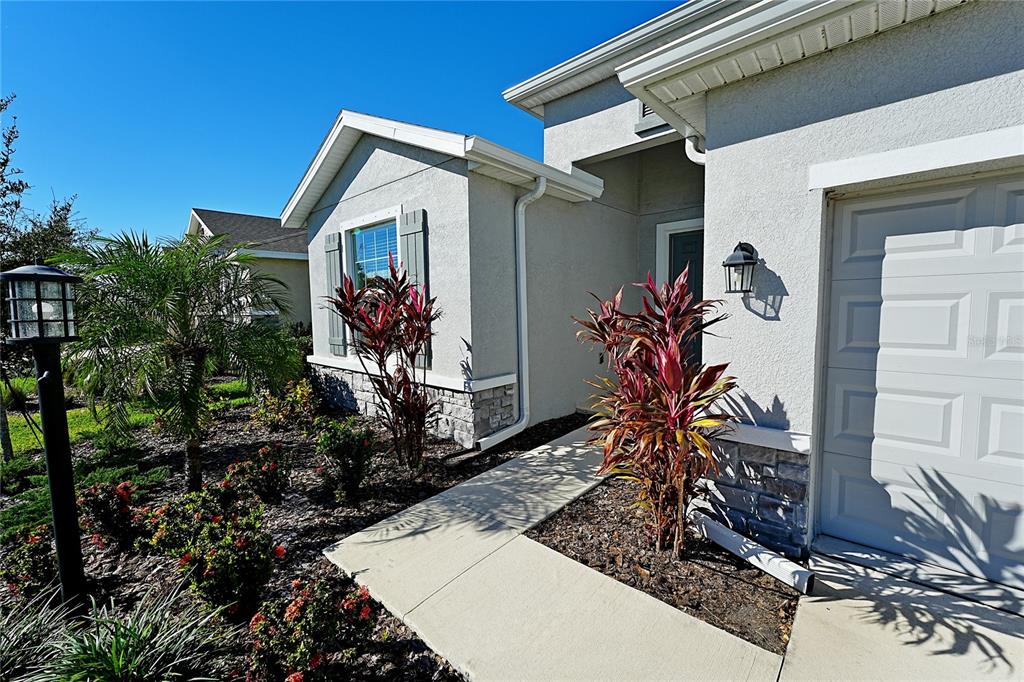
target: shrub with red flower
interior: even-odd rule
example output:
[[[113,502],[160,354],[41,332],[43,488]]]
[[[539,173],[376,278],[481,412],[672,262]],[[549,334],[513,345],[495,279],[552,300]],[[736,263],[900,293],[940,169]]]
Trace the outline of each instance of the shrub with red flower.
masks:
[[[233,487],[241,494],[251,493],[268,503],[279,502],[289,483],[291,466],[290,458],[286,456],[281,443],[275,443],[274,445],[261,447],[251,459],[238,461],[228,466],[226,475],[221,487]]]
[[[81,513],[83,529],[92,533],[94,542],[102,546],[104,540],[110,540],[122,546],[129,546],[140,533],[142,518],[138,512],[132,505],[138,488],[130,481],[123,481],[119,483],[97,483],[82,490],[78,497],[78,506]]]
[[[43,525],[17,536],[13,541],[0,549],[0,578],[11,591],[26,597],[32,597],[50,586],[57,578],[57,570],[52,531],[49,525]]]
[[[265,602],[249,622],[249,630],[252,644],[249,659],[249,680],[260,681],[285,679],[322,680],[343,678],[346,664],[356,659],[370,639],[374,624],[374,604],[365,588],[357,588],[351,579],[331,577],[319,579],[304,586],[299,580],[292,583],[291,597]]]
[[[602,347],[615,379],[604,377],[590,383],[602,393],[596,404],[600,415],[590,427],[599,434],[594,441],[604,446],[601,473],[626,476],[639,483],[640,507],[648,512],[650,528],[658,551],[669,545],[678,556],[684,551],[688,507],[694,498],[705,493],[705,476],[717,467],[710,440],[722,433],[735,418],[721,410],[720,401],[735,385],[735,377],[725,376],[726,364],[707,366],[684,356],[703,332],[726,316],[713,316],[719,301],[696,300],[688,290],[685,269],[674,283],[657,287],[649,274],[646,283],[636,285],[644,290],[640,312],[630,313],[622,309],[622,289],[611,300],[601,301],[597,311],[588,310],[588,320],[575,320],[583,329],[577,333],[580,339]]]

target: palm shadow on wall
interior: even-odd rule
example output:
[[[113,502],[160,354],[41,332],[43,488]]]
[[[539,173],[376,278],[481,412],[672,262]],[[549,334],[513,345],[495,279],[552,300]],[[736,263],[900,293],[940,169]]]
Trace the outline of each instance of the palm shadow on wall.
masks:
[[[785,405],[778,395],[774,396],[771,402],[767,407],[763,407],[749,396],[743,393],[735,392],[724,397],[724,401],[730,413],[739,417],[742,422],[764,427],[784,430],[790,428],[790,422]]]

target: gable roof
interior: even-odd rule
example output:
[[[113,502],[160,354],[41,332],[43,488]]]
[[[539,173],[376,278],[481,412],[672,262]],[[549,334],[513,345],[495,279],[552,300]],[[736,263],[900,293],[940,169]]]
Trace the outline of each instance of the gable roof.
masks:
[[[735,0],[691,0],[640,25],[630,29],[543,72],[506,89],[502,94],[506,101],[543,120],[545,103],[564,96],[616,75],[616,68],[650,50],[670,42],[690,32],[694,24],[703,17],[738,4]]]
[[[279,218],[228,212],[198,208],[192,208],[187,232],[194,233],[200,225],[213,235],[225,235],[227,244],[252,243],[250,250],[258,253],[275,252],[306,255],[307,251],[307,236],[305,231],[283,227]]]
[[[368,115],[342,109],[282,212],[280,222],[286,228],[301,227],[362,136],[366,134],[397,141],[469,161],[469,170],[518,186],[531,186],[538,176],[548,179],[548,194],[573,202],[587,201],[599,197],[603,191],[603,180],[575,168],[569,174],[477,136],[470,136]]]

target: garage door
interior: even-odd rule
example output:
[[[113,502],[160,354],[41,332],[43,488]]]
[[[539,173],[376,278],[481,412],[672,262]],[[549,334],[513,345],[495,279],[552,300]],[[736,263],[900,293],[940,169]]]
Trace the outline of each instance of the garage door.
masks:
[[[834,231],[820,528],[826,534],[1017,587],[1024,587],[1024,240],[1024,172],[1006,176],[840,201],[833,204]]]

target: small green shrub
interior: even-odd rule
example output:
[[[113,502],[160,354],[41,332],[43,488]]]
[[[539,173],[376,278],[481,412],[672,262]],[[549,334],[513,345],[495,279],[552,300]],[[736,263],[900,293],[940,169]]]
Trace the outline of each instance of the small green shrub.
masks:
[[[293,581],[291,598],[265,602],[249,622],[251,646],[249,679],[256,681],[288,679],[306,682],[318,679],[338,679],[342,671],[335,666],[328,672],[324,658],[329,657],[341,665],[356,658],[371,636],[375,620],[373,602],[365,588],[356,586],[352,579],[319,579],[304,586],[297,580]]]
[[[178,559],[179,568],[185,573],[197,594],[213,604],[229,606],[229,613],[251,614],[273,569],[273,558],[284,558],[286,548],[274,544],[269,533],[262,528],[262,509],[250,496],[240,494],[231,486],[210,486],[197,493],[190,493],[156,510],[144,510],[143,523],[152,529],[152,535],[141,544]]]
[[[0,680],[29,679],[56,656],[57,650],[52,644],[66,633],[68,626],[67,620],[68,612],[60,603],[59,587],[43,591],[30,599],[18,600],[8,608],[0,609]]]
[[[29,396],[35,394],[37,390],[36,385],[36,379],[29,377],[17,377],[9,379],[9,386],[6,381],[0,380],[0,401],[6,409],[14,409],[28,401]]]
[[[4,547],[3,553],[0,557],[0,576],[12,592],[30,598],[41,593],[53,584],[57,577],[57,570],[52,531],[50,525],[41,525],[21,535],[13,542]]]
[[[238,461],[228,466],[225,481],[232,487],[242,492],[250,492],[265,502],[271,503],[280,501],[289,481],[291,466],[290,458],[286,456],[280,442],[273,445],[261,447],[251,459]]]
[[[191,680],[212,679],[215,666],[212,659],[226,650],[236,630],[219,622],[220,611],[205,609],[179,587],[164,595],[151,591],[128,613],[118,613],[112,604],[98,607],[93,603],[90,613],[79,627],[53,639],[54,656],[43,665],[39,679],[76,681],[99,680],[106,682],[162,682],[166,680]]]
[[[371,470],[372,458],[376,448],[376,435],[372,429],[355,417],[338,420],[321,417],[315,421],[315,450],[324,459],[319,470],[327,485],[350,502],[359,503],[361,486]]]
[[[279,397],[267,392],[262,395],[258,405],[252,415],[253,423],[275,431],[292,426],[300,426],[308,430],[312,425],[313,420],[319,409],[319,402],[308,378],[295,382],[289,382],[283,394]]]
[[[14,495],[23,491],[29,487],[29,476],[45,473],[45,463],[41,457],[25,454],[17,454],[7,463],[0,462],[0,493],[8,495]]]

